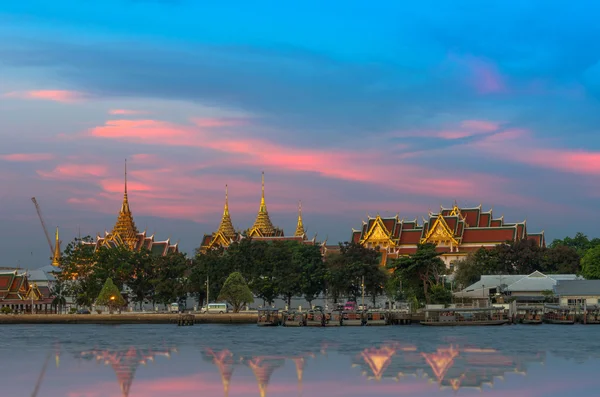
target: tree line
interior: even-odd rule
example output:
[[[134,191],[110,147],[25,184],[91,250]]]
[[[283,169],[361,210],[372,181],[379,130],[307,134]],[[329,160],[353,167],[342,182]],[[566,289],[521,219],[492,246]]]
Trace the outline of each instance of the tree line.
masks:
[[[65,248],[61,261],[62,273],[57,276],[63,294],[72,297],[78,306],[91,307],[108,278],[135,304],[149,303],[166,305],[172,302],[182,302],[189,296],[195,297],[200,306],[204,305],[208,288],[210,301],[215,301],[229,275],[235,273],[239,274],[255,297],[270,305],[279,297],[290,305],[292,297],[302,296],[310,304],[324,294],[334,303],[343,299],[358,300],[363,289],[374,305],[377,297],[385,295],[389,301],[406,301],[432,303],[448,303],[452,300],[451,290],[465,287],[477,281],[483,274],[529,274],[536,270],[546,273],[576,273],[588,278],[600,278],[600,239],[589,239],[579,232],[574,238],[555,240],[545,249],[529,239],[501,244],[492,249],[479,249],[455,264],[454,285],[448,284],[449,272],[433,244],[420,244],[415,254],[394,259],[388,259],[386,267],[381,266],[381,256],[377,249],[369,249],[355,243],[340,243],[338,251],[323,257],[320,246],[293,241],[254,241],[249,238],[231,244],[227,249],[219,248],[203,252],[197,251],[192,259],[181,253],[171,253],[165,256],[154,254],[147,250],[133,251],[123,247],[101,247],[96,250],[95,246],[80,243],[92,241],[90,237],[74,240]]]

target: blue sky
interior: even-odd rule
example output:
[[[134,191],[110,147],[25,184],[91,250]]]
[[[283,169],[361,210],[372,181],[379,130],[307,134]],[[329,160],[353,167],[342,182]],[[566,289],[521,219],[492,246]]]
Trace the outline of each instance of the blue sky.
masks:
[[[225,184],[229,185],[230,207],[235,228],[250,227],[259,205],[261,170],[267,174],[267,204],[274,223],[291,234],[295,228],[297,202],[301,199],[308,234],[332,242],[348,239],[352,227],[358,228],[368,212],[420,219],[430,210],[453,204],[490,208],[510,222],[527,219],[529,231],[545,230],[548,240],[582,231],[594,237],[600,168],[599,110],[600,78],[600,27],[594,20],[598,6],[593,2],[526,1],[485,3],[473,1],[380,2],[376,7],[363,2],[303,2],[300,7],[271,2],[121,1],[88,2],[4,1],[0,6],[0,165],[2,220],[0,235],[7,265],[39,266],[49,254],[30,196],[37,196],[49,226],[61,226],[65,243],[78,233],[94,235],[112,227],[121,201],[123,160],[129,158],[131,206],[138,226],[163,239],[179,240],[183,251],[191,252],[220,222]]]

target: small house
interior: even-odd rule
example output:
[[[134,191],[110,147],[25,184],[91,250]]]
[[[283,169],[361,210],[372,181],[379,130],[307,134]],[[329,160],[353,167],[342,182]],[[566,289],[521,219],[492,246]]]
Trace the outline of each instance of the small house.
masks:
[[[561,280],[555,287],[554,292],[559,298],[560,306],[574,306],[581,305],[593,306],[599,304],[600,296],[600,280]]]

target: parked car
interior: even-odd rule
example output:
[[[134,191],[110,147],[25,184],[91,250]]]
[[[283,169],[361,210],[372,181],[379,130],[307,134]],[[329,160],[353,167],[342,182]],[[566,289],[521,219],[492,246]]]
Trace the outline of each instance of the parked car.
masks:
[[[81,309],[77,310],[76,314],[91,314],[91,312],[87,309]]]

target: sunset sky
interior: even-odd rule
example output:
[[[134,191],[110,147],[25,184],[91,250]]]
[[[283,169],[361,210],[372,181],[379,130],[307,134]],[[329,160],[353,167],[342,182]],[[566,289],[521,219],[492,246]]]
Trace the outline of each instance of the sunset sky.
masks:
[[[547,241],[580,231],[597,237],[600,193],[600,105],[600,32],[596,2],[522,1],[495,2],[467,1],[382,2],[377,8],[361,1],[331,2],[303,1],[299,7],[272,1],[201,2],[190,0],[108,0],[91,2],[30,0],[0,2],[0,245],[4,266],[38,267],[46,264],[50,253],[30,197],[37,197],[50,230],[60,226],[64,245],[78,234],[93,235],[112,229],[122,200],[124,159],[128,160],[130,203],[138,228],[175,241],[189,254],[200,244],[203,234],[214,232],[221,218],[225,184],[229,185],[230,210],[235,228],[250,228],[259,206],[261,171],[265,170],[267,206],[274,224],[290,234],[295,230],[297,203],[301,199],[308,236],[334,243],[346,240],[370,213],[420,219],[444,204],[490,208],[510,222],[526,220],[529,231],[545,230]]]

